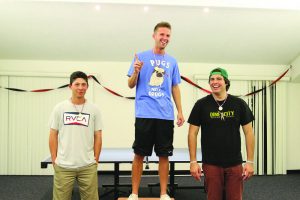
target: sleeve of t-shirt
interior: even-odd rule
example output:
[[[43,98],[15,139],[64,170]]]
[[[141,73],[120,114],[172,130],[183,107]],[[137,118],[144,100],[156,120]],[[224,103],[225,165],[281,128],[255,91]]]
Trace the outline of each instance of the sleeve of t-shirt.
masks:
[[[177,62],[176,62],[174,66],[174,68],[172,76],[172,85],[179,85],[177,84],[181,83],[181,78]]]
[[[248,123],[253,121],[254,119],[253,113],[252,112],[247,104],[244,100],[240,99],[241,101],[242,110],[241,119],[241,124],[242,126],[248,124]]]
[[[50,116],[50,118],[48,124],[51,129],[59,130],[60,116],[59,108],[57,105],[53,110]]]
[[[128,71],[127,76],[130,77],[131,77],[132,73],[133,75],[134,69],[134,64],[135,58],[133,58],[132,62]]]
[[[197,101],[194,106],[192,110],[188,119],[188,123],[196,126],[200,126],[201,124],[201,116],[199,104],[199,101]]]
[[[95,128],[94,126],[94,131],[102,130],[103,128],[103,124],[101,112],[98,106],[96,106],[95,113],[95,120],[94,124]]]

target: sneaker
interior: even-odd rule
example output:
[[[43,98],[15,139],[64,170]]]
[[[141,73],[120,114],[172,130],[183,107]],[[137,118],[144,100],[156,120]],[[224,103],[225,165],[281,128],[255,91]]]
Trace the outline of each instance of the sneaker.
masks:
[[[134,194],[131,194],[128,198],[127,200],[138,200],[138,195]]]
[[[171,199],[168,194],[165,194],[160,196],[160,200],[171,200]]]

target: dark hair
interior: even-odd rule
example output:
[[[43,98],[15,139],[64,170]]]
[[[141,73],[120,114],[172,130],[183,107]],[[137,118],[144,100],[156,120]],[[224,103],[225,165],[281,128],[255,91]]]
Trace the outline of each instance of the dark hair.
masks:
[[[226,70],[221,68],[217,68],[213,69],[210,73],[208,82],[209,81],[210,83],[210,78],[212,75],[213,74],[216,72],[220,72],[219,73],[224,79],[226,86],[226,91],[228,91],[230,87],[230,82],[228,78],[228,75]]]
[[[156,25],[154,28],[154,32],[158,30],[157,29],[162,27],[167,28],[171,30],[171,25],[167,22],[161,21],[163,22],[161,22],[157,24]]]
[[[73,72],[70,76],[70,86],[77,78],[81,78],[84,79],[87,83],[88,85],[88,78],[86,74],[84,72],[80,71],[77,71]]]

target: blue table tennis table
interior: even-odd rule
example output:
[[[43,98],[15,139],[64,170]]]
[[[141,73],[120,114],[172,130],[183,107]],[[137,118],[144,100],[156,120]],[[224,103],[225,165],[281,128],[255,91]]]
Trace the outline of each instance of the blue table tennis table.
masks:
[[[114,184],[109,186],[114,188],[108,193],[114,192],[114,199],[118,199],[120,191],[120,187],[129,187],[132,185],[124,185],[120,184],[120,175],[130,175],[131,171],[120,170],[120,165],[127,163],[132,163],[133,158],[134,154],[132,148],[102,148],[100,156],[99,163],[103,164],[107,163],[108,164],[114,164],[114,170],[97,171],[100,174],[109,174],[114,176]],[[174,197],[176,189],[190,189],[203,188],[203,186],[180,186],[174,182],[177,175],[190,175],[189,169],[183,170],[176,170],[175,165],[178,163],[188,163],[190,162],[188,149],[184,148],[175,148],[173,152],[173,156],[169,157],[170,166],[169,179],[169,183],[168,187],[169,191],[171,197]],[[146,164],[151,163],[159,163],[159,158],[153,152],[152,156],[146,157],[144,161]],[[50,156],[41,161],[41,168],[47,168],[48,164],[52,164]],[[157,170],[144,170],[143,175],[151,174],[157,174]],[[198,149],[197,154],[197,158],[200,163],[202,159],[200,149]],[[107,193],[100,195],[103,196],[109,194]]]

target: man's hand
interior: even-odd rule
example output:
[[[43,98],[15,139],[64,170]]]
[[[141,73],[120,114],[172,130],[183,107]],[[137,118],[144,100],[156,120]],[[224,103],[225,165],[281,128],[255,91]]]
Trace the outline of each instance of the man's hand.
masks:
[[[200,165],[196,162],[195,163],[191,163],[190,166],[190,172],[193,177],[198,181],[201,181],[201,174],[202,174]]]
[[[243,180],[247,180],[251,178],[253,175],[254,174],[253,163],[248,163],[246,162],[245,166],[244,164],[243,173]]]
[[[99,161],[96,157],[95,157],[94,156],[94,161],[95,159],[97,166]]]
[[[183,125],[185,121],[182,113],[178,113],[177,118],[177,123],[176,123],[178,127],[182,126]]]
[[[139,74],[140,71],[143,66],[143,62],[139,60],[137,54],[135,54],[134,69],[135,73]]]

